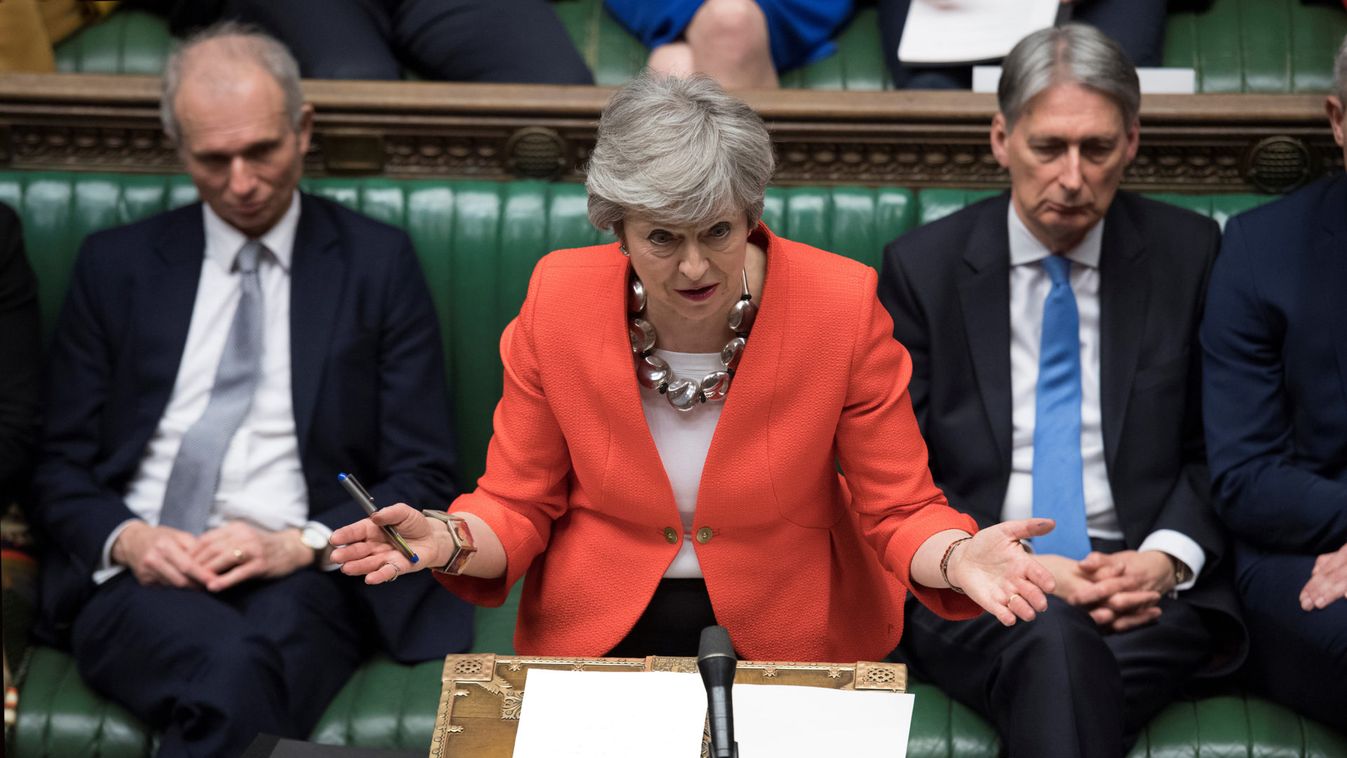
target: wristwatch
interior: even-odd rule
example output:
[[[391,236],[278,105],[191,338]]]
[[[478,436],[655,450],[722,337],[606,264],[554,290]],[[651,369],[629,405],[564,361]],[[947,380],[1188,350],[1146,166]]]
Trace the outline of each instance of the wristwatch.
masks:
[[[472,556],[477,550],[474,540],[466,522],[461,518],[445,511],[425,509],[421,512],[427,517],[445,523],[451,540],[454,544],[454,551],[444,565],[437,567],[431,567],[433,571],[449,575],[458,576],[465,570]]]
[[[1174,581],[1174,587],[1169,594],[1171,598],[1177,596],[1178,586],[1192,579],[1193,573],[1190,567],[1184,562],[1173,556],[1166,553],[1172,565],[1174,573],[1173,577]]]
[[[331,549],[329,541],[329,535],[312,523],[308,523],[300,530],[300,538],[303,545],[313,551],[314,555],[313,565],[321,568],[326,562]]]

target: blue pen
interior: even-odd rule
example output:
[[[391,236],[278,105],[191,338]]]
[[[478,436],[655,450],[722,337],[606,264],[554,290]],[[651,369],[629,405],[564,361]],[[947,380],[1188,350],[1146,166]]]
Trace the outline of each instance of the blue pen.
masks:
[[[353,475],[339,472],[338,479],[341,484],[364,509],[372,517],[377,509],[371,496]],[[385,525],[381,527],[388,537],[412,564],[418,563],[419,558],[398,532],[393,527]]]

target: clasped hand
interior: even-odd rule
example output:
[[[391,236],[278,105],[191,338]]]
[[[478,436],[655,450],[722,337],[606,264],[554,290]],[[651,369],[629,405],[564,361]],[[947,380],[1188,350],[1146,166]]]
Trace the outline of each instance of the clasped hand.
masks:
[[[1303,610],[1308,611],[1322,609],[1337,601],[1347,598],[1347,543],[1336,551],[1318,556],[1313,567],[1310,579],[1302,589],[1299,596],[1299,601]]]
[[[231,521],[197,536],[174,528],[134,521],[124,529],[112,547],[113,562],[127,566],[140,583],[219,592],[253,578],[274,578],[284,576],[312,562],[314,554],[299,540],[296,528],[272,533],[240,521]]]
[[[1126,550],[1113,553],[1092,552],[1079,561],[1055,555],[1036,555],[1035,559],[1052,572],[1057,584],[1055,594],[1072,605],[1086,609],[1096,624],[1111,631],[1121,632],[1154,622],[1161,615],[1160,598],[1175,588],[1173,566],[1167,554],[1157,551],[1140,552]]]

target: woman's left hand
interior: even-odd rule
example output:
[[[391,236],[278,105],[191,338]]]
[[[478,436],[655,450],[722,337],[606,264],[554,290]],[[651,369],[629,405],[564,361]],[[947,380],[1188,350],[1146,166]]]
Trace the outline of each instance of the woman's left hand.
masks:
[[[1017,620],[1032,621],[1038,613],[1047,610],[1046,594],[1053,592],[1055,582],[1050,572],[1033,558],[1022,546],[1021,541],[1048,533],[1055,525],[1051,519],[1033,518],[1022,520],[1002,522],[980,531],[970,539],[956,546],[948,561],[947,574],[950,582],[1006,626],[1013,626]]]

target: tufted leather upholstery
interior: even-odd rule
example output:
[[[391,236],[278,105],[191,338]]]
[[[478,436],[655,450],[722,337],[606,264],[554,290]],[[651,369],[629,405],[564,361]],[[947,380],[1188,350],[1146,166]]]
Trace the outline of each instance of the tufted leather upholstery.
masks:
[[[1320,93],[1332,90],[1331,62],[1347,30],[1347,16],[1340,8],[1319,4],[1304,4],[1299,0],[1216,0],[1205,13],[1181,12],[1171,14],[1167,25],[1164,57],[1165,65],[1193,67],[1196,71],[1198,92]]]
[[[322,179],[308,182],[308,188],[407,229],[414,239],[442,321],[463,456],[462,482],[470,484],[481,471],[492,409],[501,392],[497,344],[501,327],[518,311],[534,261],[550,249],[594,243],[602,237],[588,225],[583,186],[526,182],[423,181],[375,179]],[[66,278],[82,238],[89,232],[191,201],[196,193],[185,177],[0,171],[0,200],[19,209],[41,289],[44,322],[49,330],[65,294]],[[800,187],[770,189],[764,216],[776,232],[877,265],[883,243],[916,224],[948,213],[989,193],[983,191]],[[86,755],[140,757],[152,751],[153,736],[125,711],[92,693],[79,679],[67,653],[37,647],[29,661],[20,700],[13,755],[19,758]],[[1230,696],[1175,703],[1152,722],[1132,756],[1219,756],[1230,755],[1347,756],[1347,738],[1258,699]],[[428,747],[438,700],[440,664],[434,661],[409,668],[380,657],[365,664],[328,709],[312,738],[325,743],[415,749]],[[992,756],[999,747],[994,733],[984,721],[931,686],[917,682],[916,712],[909,746],[911,756]],[[478,610],[476,652],[510,653],[518,592],[503,608]],[[1220,219],[1269,198],[1255,195],[1164,197]]]
[[[1334,52],[1347,30],[1347,15],[1332,6],[1302,4],[1300,0],[1214,0],[1204,12],[1171,12],[1168,23],[1164,59],[1167,66],[1195,68],[1198,92],[1324,92],[1331,88],[1331,63]],[[79,33],[56,48],[58,70],[71,72],[146,74],[159,73],[172,41],[163,21],[142,12],[120,11],[101,24]],[[891,87],[880,42],[874,5],[864,3],[840,37],[838,54],[783,75],[782,85],[789,88],[879,90]],[[601,86],[624,83],[644,65],[646,50],[603,9],[601,0],[555,0],[554,7]]]

